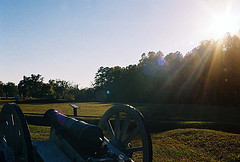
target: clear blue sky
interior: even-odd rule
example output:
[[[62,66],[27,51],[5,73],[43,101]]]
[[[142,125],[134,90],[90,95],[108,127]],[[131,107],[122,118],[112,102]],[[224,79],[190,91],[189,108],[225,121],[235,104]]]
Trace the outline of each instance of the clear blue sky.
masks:
[[[207,0],[205,1],[195,0],[131,0],[127,1],[123,0],[59,0],[42,0],[38,1],[32,0],[26,1],[2,0],[0,4],[0,81],[6,82],[11,81],[17,84],[22,79],[23,75],[30,76],[30,74],[41,74],[46,82],[50,79],[62,79],[76,83],[83,87],[89,86],[94,79],[95,74],[100,66],[125,66],[138,63],[142,53],[150,51],[157,51],[161,50],[165,55],[171,52],[179,51],[184,54],[189,51],[194,47],[202,40],[213,38],[217,39],[223,31],[232,30],[239,30],[240,1],[233,1]],[[232,25],[227,27],[221,22],[231,20]],[[216,29],[216,25],[225,27],[220,28]]]

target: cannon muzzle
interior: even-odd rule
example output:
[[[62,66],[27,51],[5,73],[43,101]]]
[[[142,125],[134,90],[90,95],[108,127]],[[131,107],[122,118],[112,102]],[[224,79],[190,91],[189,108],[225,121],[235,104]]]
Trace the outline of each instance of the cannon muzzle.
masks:
[[[47,111],[46,112],[44,116],[45,118],[49,123],[56,131],[58,133],[65,139],[66,139],[71,146],[78,152],[84,152],[88,154],[95,154],[100,151],[102,143],[103,143],[104,136],[102,130],[98,127],[92,124],[89,124],[83,121],[79,121],[73,118],[68,117],[60,113],[57,110],[51,109]]]

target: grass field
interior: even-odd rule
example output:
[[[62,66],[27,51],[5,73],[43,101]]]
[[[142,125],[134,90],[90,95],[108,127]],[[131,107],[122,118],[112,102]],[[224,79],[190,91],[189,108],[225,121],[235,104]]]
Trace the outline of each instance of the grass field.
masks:
[[[240,124],[239,120],[237,117],[240,112],[239,108],[232,107],[228,108],[213,106],[187,105],[170,105],[148,104],[132,104],[143,113],[147,120],[152,133],[153,151],[153,157],[154,161],[240,161],[240,134],[226,133],[229,132],[239,132]],[[69,104],[70,103],[51,103],[47,104],[40,103],[22,104],[20,103],[19,105],[25,115],[29,125],[32,140],[48,140],[50,129],[50,127],[45,126],[43,116],[46,110],[51,109],[55,109],[67,115],[72,115],[73,111]],[[90,103],[74,103],[81,107],[78,111],[78,119],[84,119],[91,123],[97,124],[100,118],[105,112],[108,109],[116,103],[96,103],[92,102]],[[135,155],[134,160],[138,161],[139,159]],[[0,108],[4,104],[0,101]],[[217,131],[215,130],[223,130],[227,132]],[[192,129],[194,128],[202,128],[200,129]],[[180,128],[186,128],[184,129],[178,129]],[[214,130],[210,130],[208,129],[216,129]]]
[[[195,128],[219,130],[232,133],[240,133],[240,120],[239,116],[240,112],[240,109],[235,107],[206,106],[196,105],[177,105],[147,104],[131,104],[143,113],[149,125],[151,132],[161,132],[174,129],[181,128]],[[19,105],[23,112],[29,124],[34,125],[45,125],[43,116],[45,112],[49,109],[55,109],[64,114],[72,116],[73,115],[73,111],[69,104],[71,103],[39,103],[21,104],[21,103],[17,105]],[[107,103],[89,102],[87,103],[73,103],[79,106],[77,119],[84,120],[93,124],[97,124],[102,115],[111,107],[118,103]],[[0,108],[4,104],[0,102]]]
[[[135,107],[142,112],[146,119],[150,120],[179,121],[196,121],[215,122],[236,123],[240,123],[240,119],[239,117],[240,111],[240,107],[229,107],[217,106],[195,105],[188,105],[166,104],[141,104],[131,103],[129,104]],[[72,109],[69,105],[69,103],[33,103],[23,104],[20,102],[18,104],[25,114],[26,115],[41,115],[45,113],[49,109],[56,109],[63,113],[67,115],[72,115],[73,113]],[[118,103],[110,103],[88,102],[86,103],[81,102],[77,103],[73,103],[81,107],[78,111],[78,115],[84,117],[84,116],[101,117],[105,112],[109,108]],[[0,108],[5,103],[10,101],[0,101]]]
[[[200,129],[178,129],[159,133],[152,133],[153,151],[153,161],[157,162],[162,161],[240,161],[240,135],[238,134],[227,133],[223,132],[210,130]],[[49,136],[50,128],[45,126],[37,126],[29,125],[32,140],[48,140]],[[133,155],[136,162],[141,160]]]
[[[66,115],[73,115],[73,109],[68,105],[71,103],[54,103],[44,104],[38,103],[35,103],[31,104],[18,104],[18,105],[22,110],[25,115],[43,115],[47,110],[51,109],[55,109],[62,113]],[[91,102],[89,103],[74,103],[81,107],[82,108],[78,109],[78,115],[83,116],[102,116],[105,111],[110,108],[113,104],[108,104]]]
[[[154,156],[154,161],[188,161],[186,160],[195,161],[240,161],[240,135],[236,134],[226,133],[218,131],[198,129],[178,129],[176,130],[169,131],[152,135],[153,140]]]

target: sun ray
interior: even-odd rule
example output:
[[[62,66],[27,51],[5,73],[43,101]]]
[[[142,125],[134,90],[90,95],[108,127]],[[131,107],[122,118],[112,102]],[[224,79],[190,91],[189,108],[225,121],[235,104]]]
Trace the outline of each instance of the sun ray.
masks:
[[[199,59],[196,65],[195,63],[195,65],[191,71],[191,72],[187,79],[184,83],[180,88],[179,95],[180,95],[184,88],[186,88],[190,82],[195,83],[199,78],[200,77],[203,70],[204,66],[200,66],[203,64],[207,61],[208,61],[209,57],[210,57],[209,53],[208,53],[211,47],[211,45],[208,45],[207,49],[205,50],[203,55],[200,59],[200,61]],[[197,73],[197,78],[195,74]]]
[[[214,39],[217,40],[223,37],[226,33],[230,33],[232,35],[237,33],[240,27],[240,16],[239,18],[238,14],[234,13],[233,8],[233,1],[229,0],[231,1],[226,1],[225,5],[225,9],[219,10],[208,5],[209,2],[207,3],[203,1],[201,1],[201,5],[204,6],[204,7],[209,14],[209,20],[208,24],[205,25],[209,27],[207,27],[205,32],[209,35]]]
[[[210,79],[212,78],[209,78],[213,75],[214,71],[214,67],[216,67],[216,64],[219,63],[220,60],[217,59],[217,53],[218,55],[220,50],[221,52],[222,48],[222,41],[221,39],[217,41],[216,44],[214,51],[213,56],[210,67],[208,73],[205,83],[203,93],[203,99],[205,100],[207,97],[207,89],[209,88],[210,84]],[[217,84],[219,83],[214,83]]]

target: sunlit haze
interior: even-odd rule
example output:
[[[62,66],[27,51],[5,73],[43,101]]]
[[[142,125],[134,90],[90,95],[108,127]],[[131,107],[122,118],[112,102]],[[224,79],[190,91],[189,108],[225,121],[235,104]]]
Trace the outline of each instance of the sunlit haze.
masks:
[[[220,13],[213,13],[212,20],[212,22],[210,26],[209,27],[209,32],[213,33],[215,39],[219,39],[218,38],[223,36],[226,32],[229,32],[231,34],[235,34],[239,31],[240,23],[240,17],[237,15],[230,12],[232,11],[229,10],[224,11],[226,12]]]
[[[23,75],[30,76],[30,74],[41,74],[46,82],[50,79],[61,79],[79,84],[81,87],[90,86],[94,79],[95,74],[100,66],[127,66],[131,64],[137,64],[140,59],[142,53],[161,50],[165,55],[171,52],[180,51],[183,55],[198,45],[200,41],[210,39],[217,39],[223,36],[227,32],[234,34],[240,30],[240,1],[216,0],[209,1],[207,0],[171,0],[173,1],[155,0],[115,1],[75,0],[71,1],[63,0],[53,0],[49,1],[43,0],[41,1],[2,1],[0,4],[0,52],[1,58],[0,69],[0,81],[6,82],[11,81],[17,84],[22,79]]]

